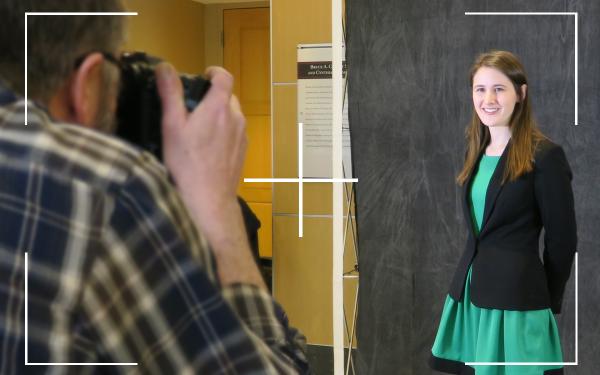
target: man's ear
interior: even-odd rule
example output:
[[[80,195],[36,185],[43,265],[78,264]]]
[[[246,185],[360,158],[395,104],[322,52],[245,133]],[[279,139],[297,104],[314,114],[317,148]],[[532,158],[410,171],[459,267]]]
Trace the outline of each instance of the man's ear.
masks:
[[[84,60],[75,71],[70,83],[70,88],[69,92],[70,96],[69,105],[72,119],[77,123],[90,128],[94,126],[94,122],[97,117],[99,98],[102,82],[102,68],[103,58],[100,53],[95,52],[86,56]]]
[[[519,102],[525,100],[527,93],[527,86],[528,85],[524,84],[520,86],[521,93]]]

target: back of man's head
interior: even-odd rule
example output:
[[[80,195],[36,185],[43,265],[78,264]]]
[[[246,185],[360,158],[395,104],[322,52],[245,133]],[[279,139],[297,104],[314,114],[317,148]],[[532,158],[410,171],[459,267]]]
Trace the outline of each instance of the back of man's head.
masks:
[[[77,59],[93,51],[113,53],[117,52],[124,39],[125,17],[119,16],[82,16],[31,15],[27,16],[27,62],[28,96],[46,103],[58,88],[66,81],[73,70]],[[25,12],[114,12],[123,11],[121,0],[0,0],[0,78],[13,90],[23,96],[24,91],[25,57]]]

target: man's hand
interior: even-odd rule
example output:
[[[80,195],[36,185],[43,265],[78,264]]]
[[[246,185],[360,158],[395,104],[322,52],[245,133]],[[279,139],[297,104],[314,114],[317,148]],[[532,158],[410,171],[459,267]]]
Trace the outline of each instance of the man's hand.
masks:
[[[196,185],[189,186],[202,193],[202,199],[206,199],[208,203],[222,204],[235,199],[246,147],[245,120],[237,100],[232,94],[233,77],[223,69],[212,67],[207,70],[207,78],[211,80],[211,88],[195,110],[188,114],[184,106],[182,87],[178,76],[174,68],[167,64],[160,64],[157,70],[159,90],[163,108],[163,133],[164,159],[167,166],[179,185],[183,188],[188,186],[188,180],[192,180]]]
[[[207,69],[206,76],[211,82],[211,87],[193,113],[188,113],[184,106],[182,85],[176,70],[168,63],[160,63],[156,71],[159,94],[161,98],[163,115],[162,122],[163,146],[163,155],[166,166],[172,175],[186,205],[198,227],[207,238],[215,254],[220,278],[224,285],[237,282],[251,283],[266,288],[251,254],[236,193],[244,159],[246,147],[245,120],[237,98],[232,95],[233,77],[222,68],[212,67]]]

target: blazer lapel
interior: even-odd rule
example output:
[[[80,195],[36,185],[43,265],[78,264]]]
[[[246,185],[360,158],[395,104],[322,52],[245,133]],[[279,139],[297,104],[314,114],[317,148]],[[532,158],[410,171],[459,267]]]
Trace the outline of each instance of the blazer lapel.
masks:
[[[484,232],[487,223],[489,219],[494,207],[498,196],[503,187],[502,180],[504,175],[504,171],[506,163],[511,142],[509,141],[502,154],[493,174],[487,189],[485,201],[485,204],[483,220],[481,227],[480,234]]]
[[[471,186],[478,167],[479,162],[484,152],[483,150],[479,155],[476,163],[465,183],[463,186],[463,208],[466,220],[468,224],[470,232],[475,239],[477,236],[473,222],[473,217],[471,207],[470,198]]]

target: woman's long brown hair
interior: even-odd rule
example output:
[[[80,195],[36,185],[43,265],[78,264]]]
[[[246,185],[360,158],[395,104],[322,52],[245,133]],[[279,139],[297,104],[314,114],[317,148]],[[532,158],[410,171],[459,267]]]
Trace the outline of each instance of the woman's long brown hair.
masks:
[[[488,67],[498,70],[510,79],[519,99],[516,104],[509,123],[511,131],[511,145],[508,151],[507,162],[502,182],[513,181],[523,174],[532,171],[535,151],[538,144],[541,140],[547,139],[539,129],[532,113],[529,91],[522,98],[521,86],[527,83],[526,75],[523,67],[516,56],[510,52],[493,50],[479,55],[475,61],[470,71],[470,85],[472,89],[474,75],[482,67]],[[466,158],[462,170],[457,177],[458,184],[463,185],[467,180],[478,160],[478,156],[486,148],[490,141],[490,133],[488,127],[482,124],[474,108],[473,108],[471,120],[466,130],[467,150]]]

